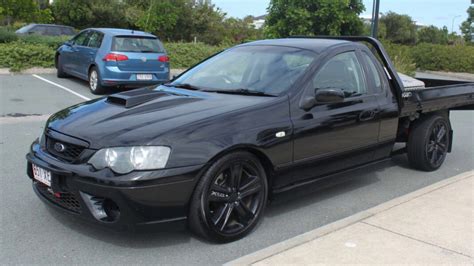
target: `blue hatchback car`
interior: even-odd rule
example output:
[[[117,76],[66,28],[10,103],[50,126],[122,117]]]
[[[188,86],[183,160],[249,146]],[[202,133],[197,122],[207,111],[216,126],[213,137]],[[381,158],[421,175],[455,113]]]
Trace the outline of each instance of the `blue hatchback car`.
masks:
[[[55,65],[57,69],[57,76],[61,78],[71,75],[88,81],[91,92],[95,94],[105,93],[108,87],[137,87],[168,82],[170,76],[169,59],[163,45],[157,37],[151,34],[139,31],[120,29],[98,28],[90,28],[82,31],[58,48],[55,58]]]

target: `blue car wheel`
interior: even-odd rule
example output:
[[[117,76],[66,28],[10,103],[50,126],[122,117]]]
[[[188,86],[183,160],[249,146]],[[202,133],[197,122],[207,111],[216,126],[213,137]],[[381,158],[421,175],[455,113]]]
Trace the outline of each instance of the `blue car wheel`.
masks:
[[[89,83],[89,87],[90,91],[94,94],[103,94],[105,93],[105,89],[101,84],[101,80],[100,75],[96,67],[92,67],[89,72],[89,80],[88,78]]]
[[[60,57],[61,59],[60,55],[57,55],[56,60],[57,76],[59,78],[65,78],[69,76],[64,72],[62,64],[60,60],[61,60]]]

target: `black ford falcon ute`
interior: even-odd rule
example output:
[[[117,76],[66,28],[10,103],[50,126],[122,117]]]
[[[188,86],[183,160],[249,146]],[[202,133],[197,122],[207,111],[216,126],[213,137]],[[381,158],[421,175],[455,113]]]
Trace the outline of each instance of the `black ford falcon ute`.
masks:
[[[419,86],[406,89],[380,43],[368,37],[336,38],[294,38],[258,41],[236,46],[209,58],[185,72],[167,84],[124,92],[93,100],[64,109],[50,117],[41,136],[33,143],[27,157],[27,174],[32,179],[34,192],[47,204],[86,220],[114,228],[125,228],[174,222],[188,225],[193,232],[212,241],[225,242],[236,240],[251,232],[262,218],[269,195],[325,178],[350,169],[388,158],[395,153],[406,152],[411,166],[429,172],[438,169],[451,149],[452,133],[449,115],[451,109],[473,110],[474,83],[445,84],[439,87]],[[395,142],[405,143],[405,148],[393,151]]]

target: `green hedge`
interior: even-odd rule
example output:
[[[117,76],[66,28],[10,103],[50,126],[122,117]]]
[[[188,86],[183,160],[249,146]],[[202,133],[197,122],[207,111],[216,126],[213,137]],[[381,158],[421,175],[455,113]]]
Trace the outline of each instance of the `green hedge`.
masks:
[[[395,67],[398,72],[403,73],[407,75],[414,76],[417,66],[414,61],[411,54],[409,46],[399,45],[388,42],[384,42],[384,47],[389,55]]]
[[[10,68],[13,72],[32,67],[54,67],[54,60],[55,50],[60,44],[66,40],[65,38],[51,37],[47,38],[39,36],[32,35],[27,38],[22,38],[16,41],[8,43],[0,43],[0,67],[5,67]],[[187,68],[212,55],[226,48],[224,47],[212,46],[200,43],[165,43],[165,47],[170,57],[170,63],[172,68]]]
[[[50,36],[30,35],[20,36],[19,41],[20,41],[27,44],[31,44],[47,46],[53,49],[56,49],[65,42],[70,39],[71,39],[71,36]]]
[[[18,37],[14,32],[4,29],[0,29],[0,43],[7,43],[15,41],[19,38]]]
[[[412,76],[417,68],[425,70],[435,70],[474,73],[474,46],[454,46],[427,44],[420,44],[416,46],[406,46],[389,43],[384,43],[385,47],[396,67],[398,71]],[[8,33],[4,34],[0,30],[0,67],[4,67],[11,68],[12,71],[17,71],[31,67],[53,67],[55,50],[58,46],[68,39],[68,37],[48,37],[32,35],[24,36],[20,37],[15,40],[16,35],[12,35]],[[170,57],[171,68],[187,68],[212,55],[227,48],[226,46],[213,46],[200,43],[164,43],[165,47]],[[10,40],[6,43],[2,43],[2,40]]]
[[[54,60],[55,50],[47,46],[43,45],[28,44],[20,41],[17,41],[6,44],[0,44],[0,67],[4,67],[9,68],[13,71],[17,71],[28,68],[35,67],[54,67]]]
[[[398,71],[410,75],[412,75],[416,69],[425,70],[441,71],[462,72],[474,73],[474,46],[468,45],[445,45],[422,43],[415,46],[408,46],[384,42],[384,46],[395,65]]]
[[[474,46],[462,45],[456,45],[450,46],[446,45],[426,44],[420,44],[411,48],[411,55],[418,68],[425,70],[445,71],[474,73]]]
[[[165,43],[164,45],[167,52],[170,57],[170,63],[172,68],[187,68],[216,53],[225,49],[227,47],[221,46],[213,46],[202,43]]]

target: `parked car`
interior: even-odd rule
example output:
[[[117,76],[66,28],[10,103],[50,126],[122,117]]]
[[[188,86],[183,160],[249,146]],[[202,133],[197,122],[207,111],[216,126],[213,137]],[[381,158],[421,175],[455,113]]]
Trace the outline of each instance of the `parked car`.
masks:
[[[55,58],[55,65],[57,69],[57,76],[61,78],[71,75],[88,81],[91,92],[95,94],[104,94],[109,87],[136,87],[164,83],[169,80],[169,58],[160,40],[155,35],[139,31],[121,29],[91,28],[82,31],[73,38],[58,48]]]
[[[198,235],[219,242],[233,241],[247,235],[262,218],[269,195],[321,180],[335,174],[389,158],[394,154],[407,153],[409,162],[415,169],[432,172],[440,167],[451,150],[453,133],[449,117],[451,109],[474,110],[474,83],[459,83],[451,81],[452,85],[424,88],[420,86],[405,88],[382,46],[377,40],[368,37],[340,38],[299,38],[266,40],[242,44],[211,57],[180,75],[170,83],[152,89],[146,88],[116,94],[75,105],[52,115],[47,122],[43,133],[31,146],[27,159],[27,172],[40,199],[61,210],[95,223],[117,228],[161,224],[171,222],[186,224]],[[394,143],[406,143],[406,148],[394,151]],[[371,49],[358,41],[372,45]]]
[[[49,36],[72,36],[76,34],[76,33],[73,27],[61,25],[49,24],[29,24],[17,30],[16,33],[20,35],[35,34]]]

